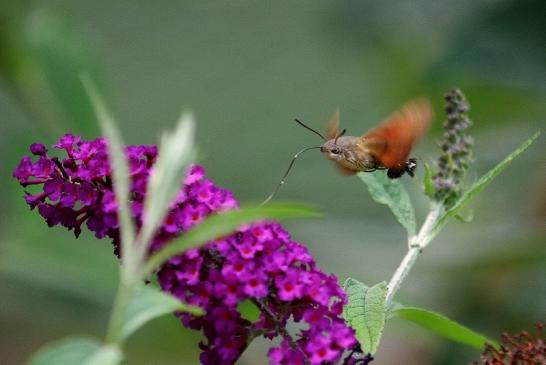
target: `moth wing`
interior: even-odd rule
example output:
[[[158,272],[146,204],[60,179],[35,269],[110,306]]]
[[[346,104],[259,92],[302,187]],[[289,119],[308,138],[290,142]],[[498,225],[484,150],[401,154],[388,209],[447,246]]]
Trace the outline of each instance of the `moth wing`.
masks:
[[[326,136],[328,140],[333,139],[338,135],[339,125],[340,123],[339,108],[337,108],[327,125],[326,134]]]
[[[400,168],[406,161],[411,151],[414,142],[425,134],[429,128],[432,121],[434,113],[432,105],[428,99],[416,99],[409,102],[379,125],[369,131],[360,138],[359,146],[375,156],[382,165],[387,168]]]

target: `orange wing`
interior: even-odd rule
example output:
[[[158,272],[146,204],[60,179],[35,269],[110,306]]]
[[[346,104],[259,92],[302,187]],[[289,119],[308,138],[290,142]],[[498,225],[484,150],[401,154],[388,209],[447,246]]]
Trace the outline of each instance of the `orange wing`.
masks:
[[[326,136],[328,140],[333,139],[337,136],[340,122],[339,113],[339,107],[335,112],[333,116],[331,118],[328,123],[326,132]]]
[[[426,133],[433,119],[434,112],[431,104],[428,99],[416,99],[407,103],[398,111],[378,126],[364,134],[361,138],[360,147],[372,153],[385,168],[397,168],[402,163],[406,162],[415,141]]]

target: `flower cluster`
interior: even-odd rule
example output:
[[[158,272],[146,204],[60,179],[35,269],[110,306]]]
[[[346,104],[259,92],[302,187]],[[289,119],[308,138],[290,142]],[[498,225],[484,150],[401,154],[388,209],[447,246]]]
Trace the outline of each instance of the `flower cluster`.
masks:
[[[444,134],[440,145],[442,153],[438,160],[438,172],[432,177],[432,181],[435,188],[435,199],[449,206],[453,204],[459,196],[465,172],[468,167],[471,160],[471,148],[473,144],[473,138],[465,133],[467,129],[473,124],[466,114],[470,107],[463,94],[459,89],[453,89],[445,95],[445,99],[446,103],[445,110],[447,118],[444,123]]]
[[[503,343],[498,350],[490,344],[486,345],[485,349],[480,361],[472,363],[475,365],[505,365],[509,364],[522,365],[537,365],[546,363],[546,344],[542,332],[544,328],[543,322],[536,325],[538,332],[537,336],[532,336],[526,330],[520,333],[512,336],[506,333],[502,335],[503,339]]]
[[[73,231],[77,238],[80,234],[83,223],[99,238],[107,236],[112,238],[116,252],[119,256],[119,228],[116,211],[117,207],[111,181],[106,142],[102,137],[91,141],[83,141],[80,137],[66,134],[52,148],[65,151],[66,157],[62,158],[49,156],[47,148],[43,144],[33,143],[30,148],[32,154],[38,157],[34,163],[30,156],[24,156],[12,174],[24,188],[34,185],[43,187],[35,195],[25,191],[25,200],[33,210],[35,207],[50,227],[60,224]],[[157,156],[156,146],[129,146],[125,152],[129,163],[132,181],[131,191],[132,195],[131,207],[133,216],[139,224],[149,171]]]
[[[353,331],[346,326],[340,316],[345,299],[335,277],[326,275],[317,268],[313,259],[305,247],[292,241],[288,233],[277,223],[267,222],[240,228],[235,234],[209,244],[199,252],[194,250],[172,260],[162,268],[158,275],[160,286],[188,303],[200,306],[206,310],[206,315],[197,318],[185,313],[180,314],[184,323],[192,328],[202,330],[207,338],[207,344],[202,344],[203,351],[201,359],[204,364],[231,364],[237,359],[253,337],[264,335],[269,338],[281,335],[282,341],[279,347],[272,348],[269,352],[271,364],[321,364],[338,363],[345,349],[355,346]],[[252,302],[261,312],[258,320],[253,323],[241,317],[236,305],[246,300]],[[296,322],[303,321],[306,325],[299,333],[296,339],[289,334],[285,327],[290,319]]]
[[[233,364],[253,339],[261,335],[271,339],[280,336],[280,344],[270,349],[268,354],[271,364],[357,364],[368,363],[357,346],[353,331],[344,324],[341,314],[346,298],[335,277],[324,273],[317,267],[312,257],[303,245],[293,241],[288,233],[277,222],[263,222],[239,228],[235,233],[171,259],[159,269],[158,278],[162,289],[189,303],[204,308],[204,316],[195,316],[185,313],[178,314],[185,326],[202,331],[207,341],[201,341],[201,361],[205,364]],[[36,208],[50,226],[61,224],[79,236],[83,222],[99,238],[110,237],[119,256],[119,228],[105,140],[84,141],[75,136],[65,134],[53,148],[64,151],[66,157],[51,157],[43,144],[33,144],[30,151],[38,158],[24,157],[12,174],[25,188],[42,190],[32,193],[26,192],[26,201],[32,209]],[[200,222],[209,214],[237,208],[238,204],[229,191],[215,186],[212,181],[205,179],[203,167],[193,166],[187,173],[182,187],[159,231],[154,238],[150,249],[154,251]],[[142,210],[149,174],[157,156],[156,146],[130,146],[124,151],[129,162],[131,181],[131,212],[138,228],[141,224]],[[243,317],[237,307],[244,301],[254,304],[260,312],[259,319],[252,321]],[[287,325],[291,322],[299,323],[296,335],[288,332]],[[346,349],[350,351],[343,360]]]

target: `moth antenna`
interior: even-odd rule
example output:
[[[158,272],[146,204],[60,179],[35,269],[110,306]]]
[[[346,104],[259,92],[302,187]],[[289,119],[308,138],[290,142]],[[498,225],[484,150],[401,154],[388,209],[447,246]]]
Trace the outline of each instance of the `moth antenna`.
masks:
[[[310,127],[305,124],[296,118],[295,117],[295,121],[302,126],[307,129],[318,135],[320,137],[326,142],[327,140],[321,133]]]
[[[282,185],[284,185],[286,179],[297,158],[303,153],[309,150],[314,149],[319,149],[322,147],[320,146],[316,146],[312,147],[308,147],[301,150],[295,154],[288,167],[282,178],[273,191],[264,201],[261,205],[264,205],[268,203],[276,194]]]
[[[334,144],[337,144],[337,140],[346,133],[346,129],[344,129],[335,137]]]

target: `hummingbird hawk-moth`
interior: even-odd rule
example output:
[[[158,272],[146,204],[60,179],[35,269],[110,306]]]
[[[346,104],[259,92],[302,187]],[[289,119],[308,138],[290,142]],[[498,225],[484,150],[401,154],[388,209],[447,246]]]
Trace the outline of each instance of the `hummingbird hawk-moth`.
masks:
[[[309,147],[300,151],[295,155],[281,180],[274,191],[266,200],[264,204],[270,200],[284,183],[287,176],[295,161],[300,154],[311,149],[320,149],[324,156],[333,161],[338,171],[345,175],[353,175],[360,172],[370,172],[380,169],[386,169],[388,177],[392,179],[400,178],[405,172],[413,178],[417,160],[408,157],[415,142],[426,133],[433,119],[433,107],[428,99],[416,99],[409,102],[379,125],[360,136],[347,136],[345,129],[339,131],[339,111],[335,112],[328,124],[325,136],[297,119],[297,123],[321,137],[325,142],[320,146]]]

